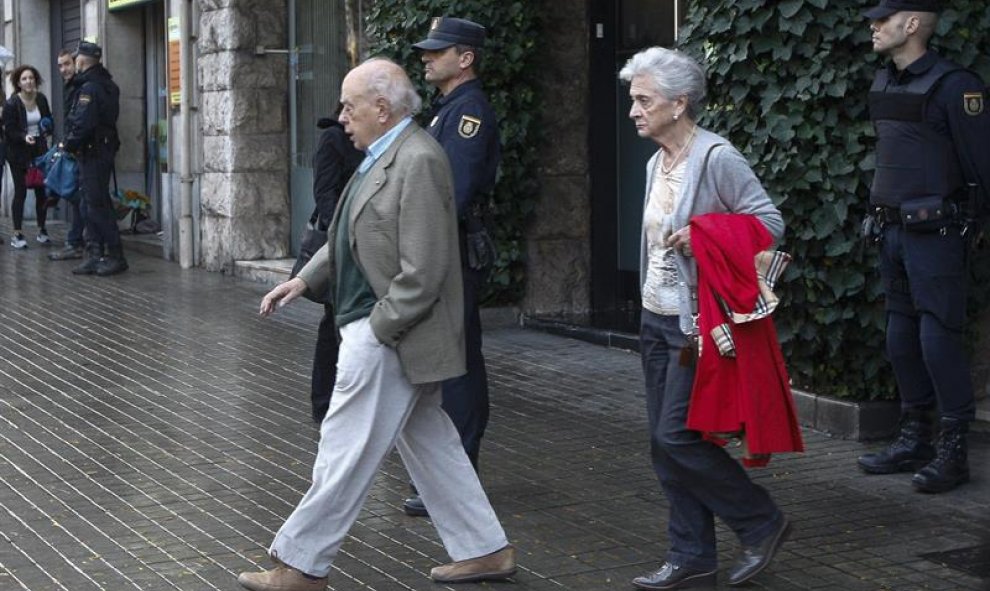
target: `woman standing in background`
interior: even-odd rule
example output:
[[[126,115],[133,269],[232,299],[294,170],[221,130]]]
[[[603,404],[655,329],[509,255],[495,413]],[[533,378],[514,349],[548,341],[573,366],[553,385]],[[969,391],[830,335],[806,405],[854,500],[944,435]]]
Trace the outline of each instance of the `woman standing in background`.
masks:
[[[3,126],[6,143],[6,159],[10,166],[15,195],[12,201],[13,233],[10,244],[15,249],[27,249],[27,241],[22,232],[23,214],[27,191],[25,175],[32,161],[47,151],[46,135],[50,135],[52,130],[52,115],[47,98],[38,89],[43,80],[37,69],[29,65],[20,65],[10,75],[10,80],[15,92],[4,103],[2,114]],[[51,243],[46,228],[46,201],[44,188],[35,188],[35,207],[38,230],[37,241],[42,244]]]

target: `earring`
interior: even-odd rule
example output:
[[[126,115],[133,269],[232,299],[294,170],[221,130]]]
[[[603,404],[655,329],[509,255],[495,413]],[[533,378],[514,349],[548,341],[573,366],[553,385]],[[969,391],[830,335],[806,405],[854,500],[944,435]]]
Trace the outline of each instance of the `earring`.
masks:
[[[677,121],[679,118],[679,114],[675,113],[673,116],[673,120]]]

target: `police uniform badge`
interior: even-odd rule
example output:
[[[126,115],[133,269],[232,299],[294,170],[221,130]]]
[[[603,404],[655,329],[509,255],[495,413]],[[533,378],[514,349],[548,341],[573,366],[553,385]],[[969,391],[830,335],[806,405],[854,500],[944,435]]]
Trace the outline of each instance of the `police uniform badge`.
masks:
[[[458,132],[460,136],[466,139],[470,139],[477,135],[481,125],[481,120],[477,118],[466,115],[462,115],[458,128]]]
[[[974,116],[982,114],[984,110],[984,96],[982,92],[969,92],[963,94],[964,110],[967,115]]]

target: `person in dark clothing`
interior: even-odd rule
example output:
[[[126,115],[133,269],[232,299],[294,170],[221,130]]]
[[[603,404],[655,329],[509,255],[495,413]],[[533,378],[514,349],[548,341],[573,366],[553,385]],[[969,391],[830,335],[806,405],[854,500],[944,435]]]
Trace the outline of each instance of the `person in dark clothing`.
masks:
[[[48,258],[53,261],[80,259],[83,255],[83,238],[85,223],[85,216],[83,204],[81,199],[65,200],[68,205],[71,220],[64,249],[49,254]],[[64,84],[63,97],[63,112],[66,117],[70,114],[78,94],[79,86],[75,77],[75,63],[71,51],[64,49],[59,52],[57,59],[57,67]],[[63,138],[65,125],[63,122],[62,129]]]
[[[318,127],[323,129],[313,160],[314,176],[315,224],[325,232],[333,216],[342,190],[364,157],[363,153],[355,148],[337,119],[340,111],[340,106],[333,117],[319,120]],[[312,369],[311,387],[312,416],[315,423],[321,423],[328,410],[336,376],[336,366],[338,354],[338,338],[332,304],[324,302],[324,315],[319,324]]]
[[[83,264],[73,269],[73,274],[95,274],[99,276],[107,276],[127,271],[128,265],[124,257],[109,187],[115,156],[120,144],[116,124],[119,113],[119,88],[113,81],[111,74],[101,65],[102,49],[94,43],[82,41],[75,53],[78,89],[78,95],[66,122],[65,148],[77,156],[80,172],[80,192],[86,208],[86,233],[89,241],[86,246],[86,259]]]
[[[877,72],[869,97],[870,116],[876,130],[876,168],[870,198],[873,215],[880,228],[880,269],[887,309],[887,350],[901,399],[901,427],[899,437],[885,449],[859,457],[859,467],[868,474],[913,472],[912,484],[919,492],[942,493],[970,480],[966,434],[975,416],[974,396],[964,338],[966,324],[967,256],[966,234],[990,187],[990,115],[987,111],[985,84],[977,75],[927,49],[937,25],[940,3],[934,0],[885,0],[863,14],[870,20],[874,51],[890,57],[890,63]],[[934,446],[932,412],[938,416],[938,436]],[[929,213],[937,211],[949,212],[935,219]]]
[[[428,131],[443,148],[451,164],[459,226],[464,304],[464,331],[467,361],[467,374],[443,382],[443,407],[455,424],[472,465],[478,470],[480,446],[489,418],[489,390],[482,345],[479,298],[488,269],[496,254],[478,213],[494,187],[501,154],[496,116],[484,93],[478,71],[486,35],[485,27],[468,20],[446,17],[433,18],[427,38],[413,46],[420,51],[427,82],[437,88],[438,94],[426,121]],[[408,515],[427,515],[427,509],[417,494],[405,501],[403,508]]]
[[[29,65],[21,65],[10,73],[10,81],[15,91],[3,106],[4,133],[7,141],[6,158],[11,170],[14,192],[11,208],[14,234],[10,243],[14,249],[27,249],[27,241],[22,233],[23,215],[27,192],[25,176],[34,159],[45,154],[47,147],[46,137],[52,132],[52,116],[47,97],[37,90],[43,81],[37,69]],[[47,207],[44,188],[35,187],[35,209],[38,229],[37,242],[44,244],[51,243],[46,228]]]

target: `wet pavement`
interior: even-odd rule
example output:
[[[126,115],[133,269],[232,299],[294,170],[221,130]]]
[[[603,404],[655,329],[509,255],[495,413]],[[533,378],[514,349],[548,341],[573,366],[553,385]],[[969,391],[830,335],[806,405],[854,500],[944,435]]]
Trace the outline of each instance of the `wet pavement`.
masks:
[[[256,315],[263,285],[132,254],[130,272],[110,279],[70,275],[71,262],[51,263],[34,243],[27,251],[0,250],[0,591],[235,590],[237,572],[266,566],[266,545],[308,486],[318,430],[309,420],[309,368],[321,307],[302,301],[265,320]],[[485,587],[526,591],[631,589],[630,578],[657,567],[665,550],[666,501],[650,468],[639,362],[635,354],[517,328],[499,328],[485,333],[485,348],[492,385],[492,419],[482,453],[482,480],[520,556],[515,582]],[[820,589],[835,590],[990,589],[990,440],[985,432],[972,437],[973,482],[948,495],[928,496],[911,492],[908,475],[866,477],[855,469],[855,457],[874,447],[806,431],[807,454],[775,457],[768,468],[753,471],[794,522],[794,532],[775,562],[750,585],[755,589]],[[429,581],[428,569],[448,559],[430,522],[401,513],[408,478],[396,454],[389,457],[331,573],[330,587],[337,590],[429,590],[447,587]],[[737,547],[731,531],[718,527],[722,579]]]

